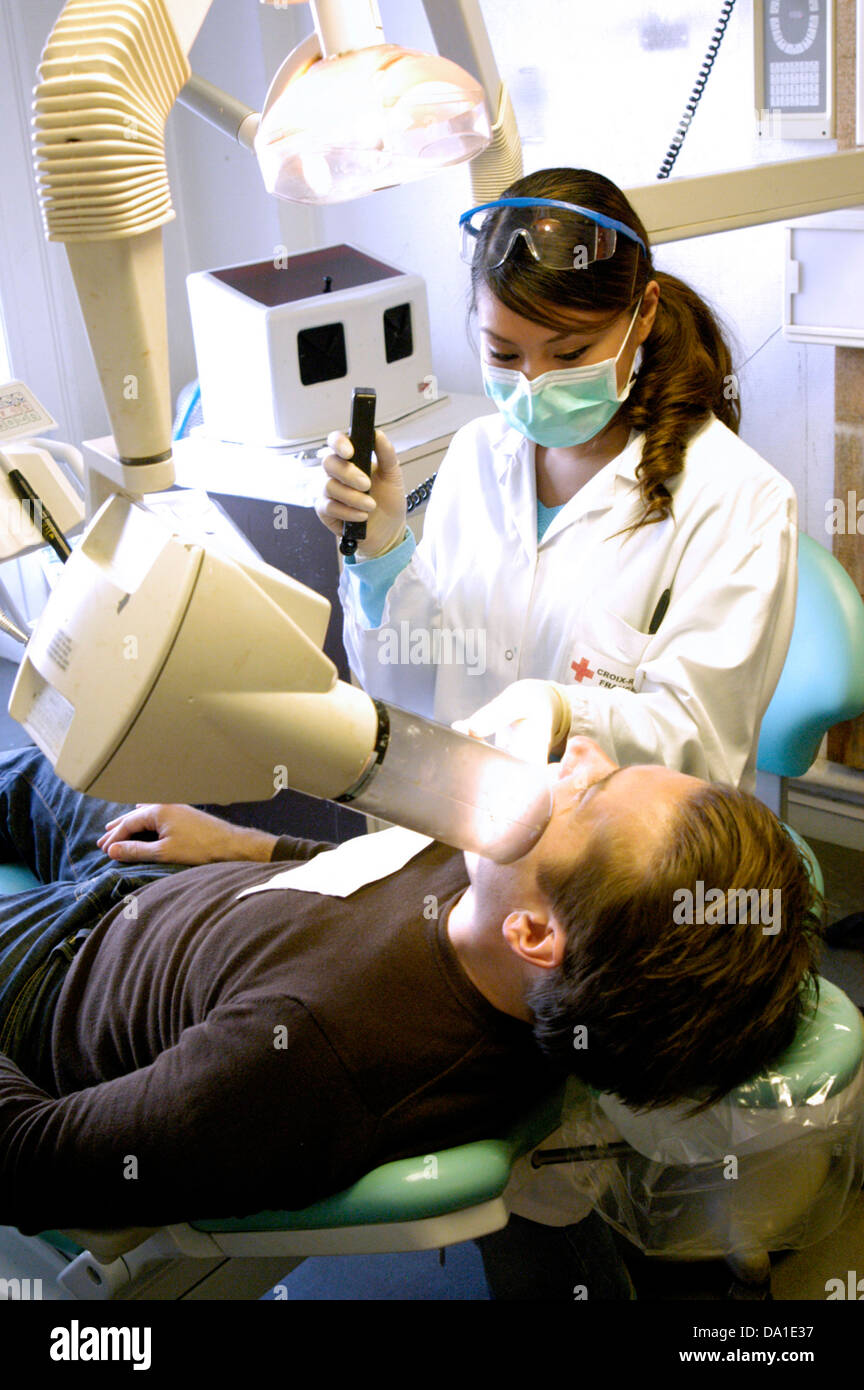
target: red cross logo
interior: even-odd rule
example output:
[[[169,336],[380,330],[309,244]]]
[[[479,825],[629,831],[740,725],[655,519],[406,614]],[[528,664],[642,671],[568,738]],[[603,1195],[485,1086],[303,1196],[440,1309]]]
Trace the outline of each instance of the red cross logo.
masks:
[[[574,672],[574,680],[581,683],[584,678],[588,677],[590,679],[596,673],[591,670],[587,659],[582,657],[577,665],[576,661],[571,663],[571,668]]]

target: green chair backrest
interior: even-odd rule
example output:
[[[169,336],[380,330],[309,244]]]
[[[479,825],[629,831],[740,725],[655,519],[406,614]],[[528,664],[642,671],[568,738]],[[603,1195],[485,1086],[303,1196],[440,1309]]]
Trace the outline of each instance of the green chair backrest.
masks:
[[[864,710],[864,603],[846,570],[828,551],[805,534],[798,535],[798,592],[794,629],[782,674],[762,723],[756,764],[761,771],[791,778],[803,775],[815,760],[823,735],[833,724],[855,717]]]

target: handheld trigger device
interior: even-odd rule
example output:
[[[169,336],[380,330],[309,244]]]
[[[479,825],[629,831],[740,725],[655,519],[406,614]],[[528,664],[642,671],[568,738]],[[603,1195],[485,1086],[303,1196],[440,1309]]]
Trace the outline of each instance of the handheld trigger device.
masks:
[[[353,461],[367,476],[371,476],[375,431],[374,421],[376,402],[376,391],[369,387],[354,387],[352,395],[351,420],[349,434],[354,450]],[[356,552],[358,542],[365,539],[367,522],[344,522],[340,550],[343,555],[350,556]]]

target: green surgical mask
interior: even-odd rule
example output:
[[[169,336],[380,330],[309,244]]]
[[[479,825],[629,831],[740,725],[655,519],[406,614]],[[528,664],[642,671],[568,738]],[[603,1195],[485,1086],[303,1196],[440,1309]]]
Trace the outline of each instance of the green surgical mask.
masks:
[[[618,354],[599,363],[546,372],[531,381],[520,371],[482,363],[484,390],[508,422],[528,438],[545,447],[564,447],[586,443],[597,435],[611,420],[629,395],[638,365],[638,353],[630,379],[620,394],[617,385],[617,365],[626,347],[641,306],[637,306]]]

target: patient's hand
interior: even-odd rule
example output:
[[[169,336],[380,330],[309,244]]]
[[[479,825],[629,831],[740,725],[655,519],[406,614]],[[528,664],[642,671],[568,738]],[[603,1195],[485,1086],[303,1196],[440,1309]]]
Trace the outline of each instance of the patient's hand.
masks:
[[[277,837],[264,831],[236,826],[188,805],[170,804],[139,804],[135,809],[107,823],[106,831],[97,842],[110,858],[121,862],[138,863],[157,862],[188,865],[200,865],[213,862],[244,860],[269,863]],[[147,832],[157,838],[136,839],[142,832]]]

